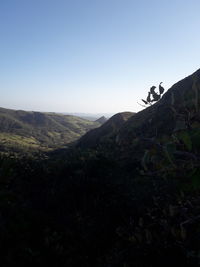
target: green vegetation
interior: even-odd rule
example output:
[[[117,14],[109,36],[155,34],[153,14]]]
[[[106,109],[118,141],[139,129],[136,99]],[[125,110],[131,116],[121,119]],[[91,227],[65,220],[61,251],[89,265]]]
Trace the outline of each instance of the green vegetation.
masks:
[[[89,130],[96,127],[102,125],[98,122],[93,122],[73,116],[50,113],[31,112],[10,110],[6,109],[0,108],[0,147],[1,151],[13,151],[17,152],[22,151],[27,151],[31,152],[36,150],[47,151],[58,148],[65,147],[70,143],[74,142]]]
[[[4,147],[12,149],[14,147],[22,147],[23,150],[23,148],[40,149],[40,145],[34,137],[25,137],[23,136],[6,133],[0,133],[1,146]]]

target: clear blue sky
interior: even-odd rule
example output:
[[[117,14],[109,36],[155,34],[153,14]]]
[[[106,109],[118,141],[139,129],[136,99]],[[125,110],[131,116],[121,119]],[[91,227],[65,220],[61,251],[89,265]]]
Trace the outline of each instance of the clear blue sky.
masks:
[[[141,108],[136,102],[146,96],[149,87],[163,81],[164,87],[168,88],[174,83],[200,68],[200,0],[195,0],[0,0],[0,106],[9,108],[18,109],[63,112],[88,112],[92,113],[105,112],[137,111]]]

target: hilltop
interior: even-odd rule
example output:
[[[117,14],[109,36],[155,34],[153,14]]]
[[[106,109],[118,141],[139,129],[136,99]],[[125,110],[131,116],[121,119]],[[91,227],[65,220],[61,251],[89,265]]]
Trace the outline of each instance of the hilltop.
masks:
[[[104,116],[102,116],[95,121],[98,122],[102,124],[106,122],[107,120],[108,119]]]

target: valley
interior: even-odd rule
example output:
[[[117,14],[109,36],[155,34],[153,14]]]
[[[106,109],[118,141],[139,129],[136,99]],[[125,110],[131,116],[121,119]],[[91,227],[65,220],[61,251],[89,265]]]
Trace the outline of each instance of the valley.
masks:
[[[20,110],[12,110],[8,109],[0,108],[0,150],[6,152],[10,151],[15,152],[31,151],[36,152],[37,150],[46,151],[63,147],[67,147],[70,143],[74,142],[88,131],[101,125],[101,123],[97,121],[91,121],[74,116],[70,115],[65,115],[53,113],[31,112],[24,111]]]

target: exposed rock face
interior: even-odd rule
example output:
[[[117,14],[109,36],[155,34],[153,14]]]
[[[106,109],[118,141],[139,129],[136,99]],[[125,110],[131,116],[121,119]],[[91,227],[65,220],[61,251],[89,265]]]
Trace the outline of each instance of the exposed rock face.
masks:
[[[78,145],[80,147],[84,147],[89,148],[97,146],[97,145],[105,143],[113,139],[116,135],[118,131],[121,127],[130,117],[134,115],[134,113],[130,112],[122,112],[124,113],[120,113],[116,114],[113,116],[108,120],[100,127],[92,130],[90,131],[86,134],[79,140]]]

